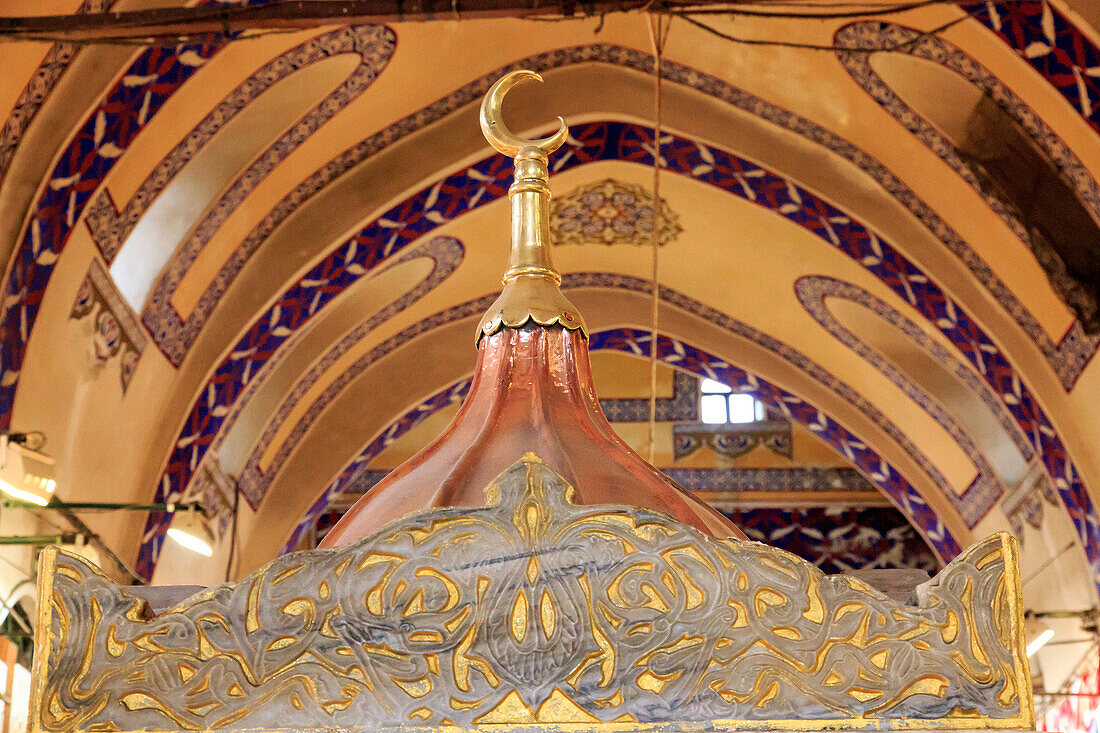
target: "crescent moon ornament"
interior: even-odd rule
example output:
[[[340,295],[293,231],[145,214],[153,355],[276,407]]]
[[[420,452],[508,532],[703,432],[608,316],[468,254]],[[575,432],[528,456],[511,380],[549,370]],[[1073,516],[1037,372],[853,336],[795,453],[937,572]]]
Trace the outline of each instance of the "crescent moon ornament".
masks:
[[[513,182],[508,190],[512,213],[512,240],[507,268],[502,279],[503,291],[480,321],[475,343],[504,329],[518,329],[531,326],[560,327],[570,331],[581,331],[587,338],[587,331],[581,314],[560,290],[561,276],[551,262],[550,247],[549,204],[551,197],[549,182],[548,156],[566,141],[569,129],[559,116],[560,127],[552,136],[539,140],[523,139],[513,134],[503,122],[501,112],[504,95],[516,84],[529,79],[542,81],[542,76],[530,70],[517,70],[506,74],[489,89],[480,109],[480,123],[484,136],[498,152],[515,159]]]
[[[524,148],[537,148],[547,155],[560,147],[568,138],[568,129],[562,117],[558,117],[560,126],[558,131],[549,137],[539,140],[527,140],[514,135],[503,122],[501,110],[504,97],[509,90],[518,83],[531,79],[543,82],[541,74],[528,70],[517,70],[509,73],[498,80],[489,90],[480,107],[480,124],[484,136],[498,152],[513,158]]]

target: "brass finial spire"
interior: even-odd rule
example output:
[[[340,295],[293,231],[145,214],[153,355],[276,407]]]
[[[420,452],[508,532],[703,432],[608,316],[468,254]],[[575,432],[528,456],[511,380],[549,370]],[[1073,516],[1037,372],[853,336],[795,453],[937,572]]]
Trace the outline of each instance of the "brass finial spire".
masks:
[[[509,265],[503,277],[504,290],[479,323],[476,340],[505,328],[520,328],[530,320],[542,326],[559,325],[569,330],[580,330],[587,336],[587,329],[579,312],[560,290],[561,276],[554,268],[550,257],[548,155],[560,147],[568,137],[568,128],[559,116],[560,129],[553,136],[540,140],[525,140],[512,134],[502,121],[501,111],[503,99],[508,90],[520,82],[528,79],[543,80],[539,74],[528,70],[518,70],[506,74],[491,87],[482,103],[480,117],[483,134],[496,150],[515,159],[514,181],[509,190],[512,207],[512,238]]]

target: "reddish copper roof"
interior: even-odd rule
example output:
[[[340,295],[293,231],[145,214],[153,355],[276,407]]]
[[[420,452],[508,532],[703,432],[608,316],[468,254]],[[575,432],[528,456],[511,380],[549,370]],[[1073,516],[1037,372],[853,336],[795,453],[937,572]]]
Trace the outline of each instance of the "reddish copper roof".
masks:
[[[353,506],[327,536],[322,547],[354,542],[408,513],[432,507],[483,506],[489,503],[485,487],[530,451],[572,485],[576,504],[627,504],[663,512],[712,536],[746,538],[726,517],[683,490],[641,458],[614,433],[601,410],[593,387],[586,331],[580,314],[560,291],[560,277],[550,260],[548,216],[548,155],[563,143],[568,133],[563,121],[555,136],[537,141],[522,140],[508,131],[499,115],[504,93],[519,80],[542,78],[528,70],[508,73],[489,90],[481,111],[482,131],[497,150],[516,158],[515,181],[508,192],[512,202],[512,247],[502,293],[478,327],[478,358],[471,390],[455,419],[439,438],[395,470]]]
[[[578,504],[628,504],[661,511],[708,534],[720,537],[745,537],[726,517],[680,488],[644,460],[615,434],[600,409],[593,386],[587,340],[582,332],[535,325],[501,330],[481,340],[472,388],[455,419],[439,438],[389,475],[356,503],[329,533],[321,546],[334,546],[355,541],[410,512],[432,507],[482,506],[488,503],[484,491],[491,481],[528,452],[534,452],[549,467],[566,478],[574,488],[573,501]]]

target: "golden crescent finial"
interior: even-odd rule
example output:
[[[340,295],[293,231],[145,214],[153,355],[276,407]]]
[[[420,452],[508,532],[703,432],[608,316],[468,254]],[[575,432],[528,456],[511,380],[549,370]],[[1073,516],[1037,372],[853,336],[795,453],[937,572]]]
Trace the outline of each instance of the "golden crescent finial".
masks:
[[[480,124],[484,136],[497,151],[514,159],[523,148],[534,147],[548,155],[560,147],[568,138],[568,129],[562,117],[558,117],[560,126],[559,130],[551,136],[540,140],[528,140],[515,136],[503,122],[501,110],[504,97],[511,88],[522,81],[532,79],[542,82],[542,75],[529,70],[517,70],[509,73],[498,80],[489,90],[481,105],[480,114]]]
[[[543,80],[539,74],[528,70],[518,70],[505,75],[490,88],[480,109],[480,124],[485,137],[497,151],[515,159],[514,181],[509,189],[512,211],[512,242],[507,269],[504,274],[502,292],[479,323],[477,341],[501,330],[538,326],[563,328],[588,334],[579,310],[560,291],[561,276],[552,265],[550,253],[550,197],[548,156],[566,141],[569,129],[559,116],[560,128],[554,135],[541,140],[526,140],[513,135],[502,121],[501,112],[503,97],[512,86],[526,79]]]

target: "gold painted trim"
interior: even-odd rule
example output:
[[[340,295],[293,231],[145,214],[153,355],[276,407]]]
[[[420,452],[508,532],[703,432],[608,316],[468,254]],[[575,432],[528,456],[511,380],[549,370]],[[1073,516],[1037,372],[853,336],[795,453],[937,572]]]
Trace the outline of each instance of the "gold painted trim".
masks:
[[[308,628],[320,628],[321,633],[350,644],[359,643],[360,637],[343,635],[328,624],[329,616],[340,612],[334,584],[350,566],[365,568],[382,563],[397,562],[398,576],[408,575],[406,562],[435,555],[433,548],[449,547],[462,557],[447,555],[451,561],[469,559],[453,543],[457,535],[469,538],[503,537],[523,554],[508,557],[514,560],[528,556],[524,575],[531,589],[523,590],[523,603],[514,592],[515,585],[501,585],[486,599],[485,592],[489,586],[491,571],[473,570],[461,578],[451,578],[447,588],[448,598],[458,602],[463,593],[479,618],[489,619],[483,610],[511,606],[511,636],[519,642],[529,633],[537,633],[539,626],[529,624],[530,614],[541,612],[542,632],[557,625],[552,619],[563,611],[591,618],[590,637],[601,651],[581,658],[585,650],[574,648],[568,664],[550,670],[561,679],[578,678],[594,666],[599,668],[602,684],[620,692],[627,689],[622,679],[611,685],[618,662],[631,668],[646,664],[654,652],[680,647],[681,641],[669,646],[668,638],[622,656],[629,644],[609,639],[610,627],[598,628],[594,589],[617,604],[621,577],[600,576],[600,585],[594,585],[586,571],[575,576],[582,599],[570,599],[569,594],[543,594],[542,606],[537,606],[540,573],[588,567],[576,564],[577,557],[567,558],[565,564],[553,565],[549,554],[537,551],[552,537],[567,536],[569,531],[607,533],[622,545],[621,555],[616,551],[604,558],[629,557],[638,553],[659,552],[668,561],[670,592],[677,581],[669,573],[676,573],[684,591],[672,591],[685,609],[699,608],[705,600],[706,591],[692,581],[724,570],[731,593],[734,586],[766,605],[779,603],[805,599],[797,606],[810,624],[821,625],[826,608],[832,609],[834,622],[854,607],[868,610],[877,609],[883,625],[889,615],[907,617],[900,606],[853,579],[840,577],[839,595],[824,606],[818,589],[822,576],[812,566],[787,553],[758,544],[717,541],[687,530],[669,517],[653,512],[610,505],[603,510],[581,510],[571,503],[572,488],[530,452],[487,487],[488,507],[463,510],[428,510],[395,523],[374,543],[343,551],[334,556],[328,551],[275,560],[236,584],[209,589],[181,602],[171,611],[193,619],[220,616],[228,627],[243,631],[252,641],[213,648],[200,630],[196,636],[183,639],[175,647],[158,644],[140,646],[145,656],[117,662],[108,673],[128,684],[142,681],[143,665],[163,662],[162,654],[180,654],[184,660],[207,660],[219,655],[245,664],[251,649],[284,649],[278,645],[290,637],[273,635],[254,637],[264,626],[256,612],[259,604],[297,617],[302,614],[282,605],[288,599],[306,603],[317,614],[302,622]],[[418,733],[432,731],[567,733],[571,731],[657,733],[716,731],[763,733],[770,731],[800,731],[823,733],[838,731],[989,731],[1034,730],[1035,717],[1025,647],[1019,548],[1016,539],[1002,531],[965,550],[957,561],[943,571],[920,598],[919,607],[926,610],[946,601],[951,608],[938,621],[927,615],[914,615],[909,626],[883,638],[907,642],[922,635],[938,646],[916,647],[941,656],[927,657],[931,663],[951,657],[964,668],[966,663],[956,655],[985,659],[972,636],[962,636],[958,645],[959,628],[978,629],[975,613],[979,608],[992,627],[985,636],[997,647],[995,664],[978,662],[1000,672],[989,677],[986,701],[996,694],[996,703],[974,703],[990,713],[982,716],[970,708],[965,696],[937,710],[951,710],[941,718],[889,717],[889,705],[872,712],[856,707],[830,707],[834,714],[848,716],[820,719],[765,719],[703,718],[716,708],[690,710],[679,708],[687,720],[645,723],[625,722],[600,722],[592,716],[585,722],[534,722],[540,720],[580,721],[583,716],[573,715],[572,701],[554,689],[567,706],[542,717],[543,706],[555,696],[545,698],[535,714],[525,701],[519,699],[515,686],[500,689],[508,696],[490,703],[494,707],[457,725],[445,718],[435,727],[421,724],[401,725],[390,722],[413,717],[421,708],[410,707],[425,702],[409,703],[395,719],[392,708],[374,717],[349,716],[328,727],[319,719],[315,727],[305,727],[316,719],[307,717],[300,727],[261,729],[266,731],[383,731]],[[107,655],[114,655],[113,625],[101,625],[101,608],[110,608],[110,619],[103,624],[145,623],[144,615],[133,616],[135,596],[112,582],[100,570],[76,554],[55,547],[44,550],[39,560],[39,583],[32,698],[29,720],[31,733],[73,733],[110,730],[116,725],[127,727],[146,722],[148,718],[116,717],[117,709],[98,719],[106,699],[86,715],[58,715],[55,706],[66,707],[65,692],[81,685],[80,679],[89,674],[96,639],[106,646]],[[488,663],[478,658],[469,645],[485,626],[484,619],[461,633],[449,627],[456,640],[463,636],[463,650],[455,656],[454,679],[458,688],[468,692],[465,674],[476,666],[495,690],[506,671],[530,656],[500,655],[488,648],[481,649],[503,670],[499,677]],[[388,572],[369,580],[360,579],[357,594],[370,587],[366,594],[368,615],[392,622],[424,609],[421,591],[398,598],[408,585],[403,578],[393,585],[392,601],[383,602],[373,596],[388,594]],[[868,630],[872,615],[865,613],[857,628],[849,624],[844,639],[856,648],[868,649]],[[184,720],[164,706],[168,721],[153,723],[166,726],[149,730],[175,731],[206,723],[200,719]],[[262,730],[240,724],[242,715],[234,713],[212,719],[223,727],[205,729],[247,732]],[[117,685],[104,688],[126,706],[124,700],[132,695],[147,700],[147,690]],[[785,596],[765,584],[772,582],[787,583],[774,573],[784,574],[803,593]],[[266,669],[289,669],[297,664],[303,650],[297,648]],[[768,623],[773,635],[792,628],[786,625],[787,616],[773,616]],[[423,694],[410,693],[406,685],[418,682],[398,675],[391,680],[411,698],[420,698]],[[217,602],[217,608],[197,608],[195,599],[204,604],[221,592],[230,596]],[[674,603],[665,604],[658,595],[650,597],[661,605],[648,607],[667,614]],[[747,577],[756,568],[762,569],[763,577],[753,580],[755,591],[749,591]],[[315,559],[319,572],[308,577],[294,575],[312,564]],[[150,627],[141,630],[146,641],[165,631]],[[439,660],[433,652],[426,664],[440,674]],[[90,674],[104,681],[110,662]],[[678,697],[668,699],[672,708],[664,714],[676,715]],[[674,555],[689,558],[698,565],[683,566]],[[57,668],[70,669],[78,663],[82,668],[74,675]],[[328,607],[313,606],[313,599],[328,600]],[[870,657],[870,663],[886,668],[874,658],[887,652],[880,652]],[[767,643],[764,647],[781,656],[783,651]],[[552,630],[543,634],[547,642],[555,643]],[[358,720],[375,722],[371,727],[353,724]],[[896,689],[899,694],[910,691],[911,683]],[[663,679],[660,674],[647,677],[647,683]],[[964,671],[966,678],[980,683],[973,673]],[[982,593],[975,597],[975,583],[981,583]],[[993,717],[1000,713],[1009,714],[1014,706],[1017,710],[1008,717]],[[520,702],[509,707],[503,703],[514,698]],[[492,551],[481,560],[501,557]],[[730,629],[742,626],[729,617]],[[479,563],[463,567],[469,569],[487,567]],[[263,705],[268,698],[255,698],[256,705]],[[918,714],[925,709],[918,705],[910,711]],[[721,628],[707,638],[719,639]],[[727,714],[739,714],[740,710],[726,709]],[[744,604],[739,601],[728,605],[743,608]],[[554,609],[555,598],[565,603]],[[586,555],[589,559],[603,556],[598,553]],[[445,573],[432,576],[447,581]],[[634,684],[645,688],[639,676]],[[401,644],[390,650],[400,654]],[[411,575],[420,577],[422,566]],[[131,637],[136,645],[142,635]],[[756,608],[757,617],[767,613]],[[315,649],[308,640],[305,649]],[[765,692],[767,701],[775,692]],[[288,719],[269,716],[265,720]],[[719,627],[728,622],[721,617]],[[697,566],[699,575],[689,569]],[[813,689],[801,694],[812,695]],[[717,553],[711,557],[708,548]]]
[[[1030,667],[1026,651],[1026,636],[1021,572],[1018,540],[1007,532],[999,532],[1005,566],[1004,570],[1009,598],[1009,603],[1013,611],[1011,632],[1013,661],[1017,679],[1017,691],[1020,698],[1020,723],[1022,728],[1034,730],[1036,725]]]
[[[1018,542],[1009,534],[1001,531],[998,535],[1003,559],[1007,598],[1011,611],[1010,623],[1011,647],[1020,714],[1009,718],[974,717],[915,718],[842,718],[819,720],[782,719],[774,720],[716,719],[704,722],[616,723],[499,723],[467,725],[419,726],[402,725],[383,728],[349,727],[339,729],[351,733],[387,733],[579,733],[583,731],[615,733],[640,733],[737,732],[800,731],[804,733],[829,733],[835,731],[926,731],[940,733],[977,730],[996,731],[1035,730],[1035,718],[1029,668],[1025,650],[1024,621]],[[54,733],[54,728],[47,731],[41,725],[42,704],[51,652],[61,641],[54,638],[53,619],[54,576],[59,554],[72,555],[54,546],[44,550],[39,559],[39,580],[35,654],[32,672],[31,706],[28,721],[30,733]],[[333,729],[319,728],[265,728],[263,733],[300,733]],[[66,733],[96,733],[81,727]],[[224,728],[207,730],[257,730]],[[155,730],[166,731],[184,730],[164,728]],[[148,733],[134,730],[120,733]]]
[[[58,646],[52,637],[53,595],[53,579],[58,549],[52,546],[44,549],[39,556],[37,574],[38,583],[37,594],[36,623],[34,631],[34,652],[32,662],[31,678],[33,682],[30,697],[30,707],[28,715],[28,733],[43,733],[41,722],[42,696],[45,692],[49,657],[53,649]]]

